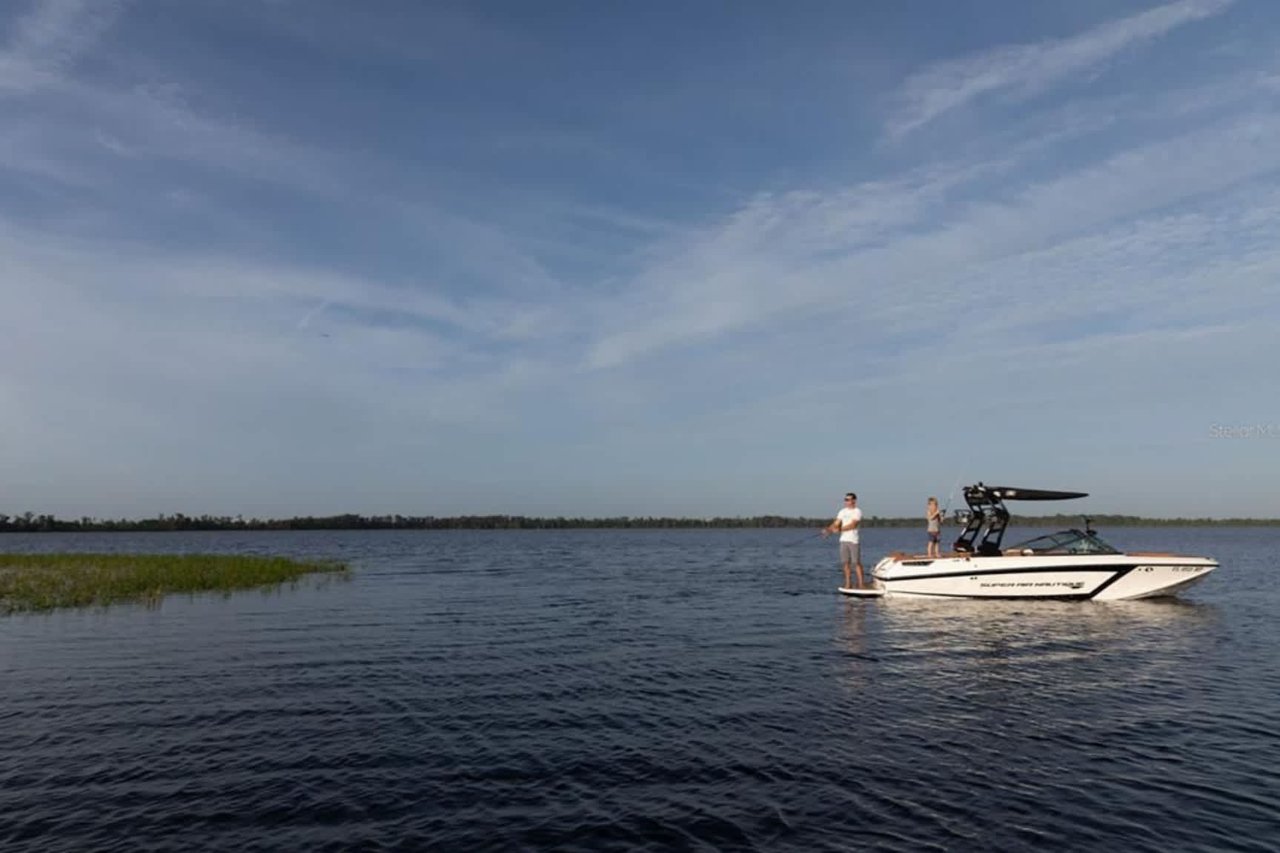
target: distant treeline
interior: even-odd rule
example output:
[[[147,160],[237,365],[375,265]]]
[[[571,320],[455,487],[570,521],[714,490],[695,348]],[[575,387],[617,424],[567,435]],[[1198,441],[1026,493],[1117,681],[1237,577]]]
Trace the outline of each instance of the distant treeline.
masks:
[[[189,516],[180,513],[141,519],[60,519],[50,515],[27,512],[16,516],[0,514],[0,532],[163,531],[279,530],[428,530],[467,529],[472,530],[634,528],[663,529],[690,528],[818,528],[830,522],[828,517],[812,518],[770,515],[746,517],[686,518],[650,517],[614,517],[604,518],[562,517],[548,518],[511,515],[474,515],[449,517],[389,515],[367,516],[352,514],[318,517],[311,516],[282,519],[264,519],[207,515]],[[1141,526],[1280,526],[1280,519],[1145,518],[1127,515],[1094,515],[1089,517],[1096,527]],[[1062,514],[1049,516],[1014,516],[1011,523],[1019,526],[1065,528],[1083,526],[1083,514]],[[862,525],[869,528],[909,528],[925,526],[923,518],[867,516]]]

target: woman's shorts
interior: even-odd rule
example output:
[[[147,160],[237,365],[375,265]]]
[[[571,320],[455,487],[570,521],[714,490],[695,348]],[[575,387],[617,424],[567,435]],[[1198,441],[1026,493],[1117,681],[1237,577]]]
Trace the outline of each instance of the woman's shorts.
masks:
[[[940,532],[928,532],[929,541],[932,543],[940,543]]]

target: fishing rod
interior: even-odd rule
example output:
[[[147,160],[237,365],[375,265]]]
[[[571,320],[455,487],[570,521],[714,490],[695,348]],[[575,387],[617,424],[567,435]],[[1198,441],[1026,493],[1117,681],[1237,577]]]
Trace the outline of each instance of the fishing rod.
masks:
[[[941,517],[945,518],[948,512],[960,482],[963,477],[963,474],[959,474],[948,497],[947,502],[942,511]]]

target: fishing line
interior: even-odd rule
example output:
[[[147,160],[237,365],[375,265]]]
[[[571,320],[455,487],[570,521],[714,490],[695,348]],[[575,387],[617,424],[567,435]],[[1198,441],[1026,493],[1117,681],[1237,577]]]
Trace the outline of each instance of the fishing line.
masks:
[[[818,532],[810,534],[798,540],[787,543],[779,547],[792,547],[803,543],[809,540],[822,535],[823,531],[818,531]]]

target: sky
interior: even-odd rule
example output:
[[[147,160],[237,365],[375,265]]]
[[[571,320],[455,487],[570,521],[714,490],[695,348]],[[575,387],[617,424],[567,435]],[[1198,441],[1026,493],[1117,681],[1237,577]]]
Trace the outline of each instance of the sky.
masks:
[[[1067,509],[1163,516],[1280,516],[1280,5],[1262,0],[983,2],[427,2],[13,0],[0,5],[0,511],[129,518],[172,512],[278,516],[339,513],[719,516],[832,513],[850,488],[868,515],[909,515],[963,481],[1090,492]]]

